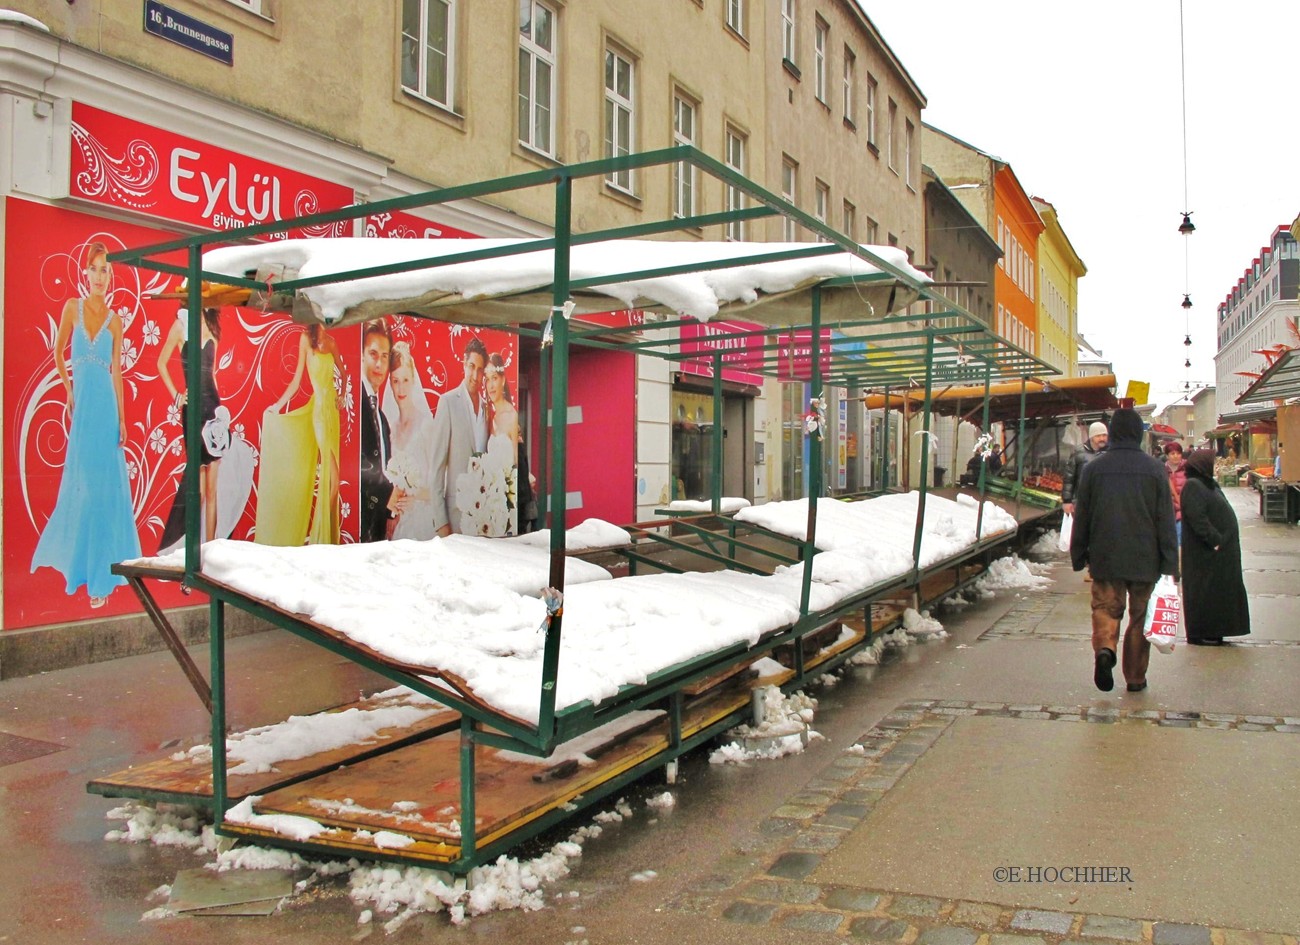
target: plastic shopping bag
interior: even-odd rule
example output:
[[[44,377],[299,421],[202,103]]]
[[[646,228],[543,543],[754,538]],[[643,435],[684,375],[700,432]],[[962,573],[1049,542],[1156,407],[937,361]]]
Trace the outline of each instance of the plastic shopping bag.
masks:
[[[1163,654],[1173,652],[1181,611],[1181,598],[1177,584],[1171,576],[1165,574],[1157,582],[1150,598],[1144,622],[1144,637]]]
[[[1058,545],[1059,550],[1063,552],[1069,552],[1072,534],[1073,522],[1073,515],[1069,513],[1064,513],[1062,520]]]

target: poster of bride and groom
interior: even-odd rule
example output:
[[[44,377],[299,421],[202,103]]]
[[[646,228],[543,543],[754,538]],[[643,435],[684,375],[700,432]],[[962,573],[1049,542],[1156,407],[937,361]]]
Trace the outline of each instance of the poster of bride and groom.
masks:
[[[111,563],[178,548],[183,533],[184,407],[191,396],[198,398],[203,427],[200,481],[201,539],[230,538],[281,545],[431,538],[456,532],[487,536],[516,534],[528,489],[520,422],[518,337],[508,333],[397,316],[336,330],[297,325],[281,314],[213,300],[200,321],[201,382],[197,393],[186,390],[183,356],[190,344],[174,278],[107,262],[108,253],[174,237],[156,229],[8,198],[4,336],[6,354],[3,522],[4,628],[28,627],[139,610]],[[163,607],[195,603],[170,585],[157,591]]]

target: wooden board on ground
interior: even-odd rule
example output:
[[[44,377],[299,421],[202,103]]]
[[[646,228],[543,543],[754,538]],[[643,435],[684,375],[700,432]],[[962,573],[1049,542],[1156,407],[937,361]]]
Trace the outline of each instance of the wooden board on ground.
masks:
[[[459,724],[460,714],[445,707],[428,703],[429,714],[411,725],[380,729],[373,740],[362,744],[353,744],[312,754],[302,758],[276,762],[274,771],[227,775],[227,795],[232,802],[249,795],[268,792],[286,784],[365,758],[378,752],[387,752],[438,732],[455,728]],[[212,796],[212,768],[209,754],[194,757],[182,751],[168,757],[140,765],[88,782],[87,791],[109,797],[140,797],[181,801],[210,800]],[[382,708],[404,703],[402,695],[383,699],[371,698],[325,710],[329,713]]]

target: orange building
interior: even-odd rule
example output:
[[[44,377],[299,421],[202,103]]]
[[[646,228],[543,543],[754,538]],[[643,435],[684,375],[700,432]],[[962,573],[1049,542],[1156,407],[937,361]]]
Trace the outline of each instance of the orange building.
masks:
[[[1022,350],[1037,354],[1038,239],[1046,226],[1008,163],[926,123],[923,127],[923,153],[926,161],[971,214],[995,239],[1002,251],[994,275],[994,330]]]

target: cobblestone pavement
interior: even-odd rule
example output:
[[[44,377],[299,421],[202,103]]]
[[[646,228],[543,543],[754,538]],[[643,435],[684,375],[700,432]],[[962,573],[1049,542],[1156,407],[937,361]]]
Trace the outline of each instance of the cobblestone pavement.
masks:
[[[829,933],[855,940],[916,945],[1068,945],[1080,941],[1140,942],[1164,945],[1297,945],[1296,935],[1061,911],[1007,907],[995,903],[940,898],[810,881],[825,857],[859,827],[886,794],[960,717],[992,717],[1109,725],[1150,726],[1300,734],[1300,718],[1159,710],[925,700],[907,702],[867,732],[760,826],[773,841],[774,854],[762,860],[732,855],[719,860],[703,889],[669,902],[670,909],[719,917],[733,923]],[[1094,867],[1089,881],[1116,882],[1130,878],[1123,867]]]

